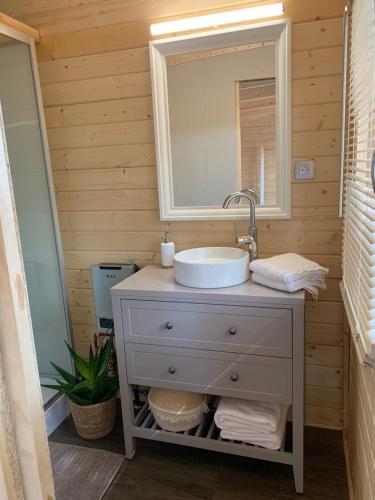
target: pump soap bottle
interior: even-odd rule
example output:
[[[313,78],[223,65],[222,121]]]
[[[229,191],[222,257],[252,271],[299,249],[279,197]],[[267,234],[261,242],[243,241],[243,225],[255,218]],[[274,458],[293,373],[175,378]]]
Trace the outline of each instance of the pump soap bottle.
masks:
[[[168,268],[173,267],[173,260],[175,253],[175,247],[174,242],[171,241],[169,236],[169,232],[166,231],[164,234],[161,245],[161,253],[162,267],[164,268]]]

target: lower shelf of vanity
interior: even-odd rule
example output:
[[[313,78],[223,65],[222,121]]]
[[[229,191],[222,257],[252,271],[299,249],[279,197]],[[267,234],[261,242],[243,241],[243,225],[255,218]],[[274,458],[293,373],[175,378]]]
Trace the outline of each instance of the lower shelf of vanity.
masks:
[[[188,431],[182,432],[172,432],[164,430],[158,426],[155,420],[147,402],[146,402],[136,415],[134,425],[132,428],[132,435],[135,437],[176,444],[226,453],[235,455],[288,464],[293,464],[293,453],[284,450],[285,444],[285,433],[282,445],[280,450],[271,450],[243,442],[222,439],[220,436],[220,431],[216,426],[214,420],[214,411],[210,410],[205,416],[199,426]]]

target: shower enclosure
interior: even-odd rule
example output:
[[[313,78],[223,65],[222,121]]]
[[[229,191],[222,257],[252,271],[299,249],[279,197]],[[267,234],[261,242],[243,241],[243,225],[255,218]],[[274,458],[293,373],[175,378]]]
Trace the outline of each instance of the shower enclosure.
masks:
[[[36,61],[34,40],[26,34],[0,23],[0,98],[17,215],[34,337],[35,346],[41,383],[49,383],[53,372],[50,359],[71,373],[72,367],[64,342],[69,342],[70,323],[66,299],[61,246],[51,173],[49,155]],[[43,401],[46,410],[56,400],[57,394],[53,391],[42,387]]]

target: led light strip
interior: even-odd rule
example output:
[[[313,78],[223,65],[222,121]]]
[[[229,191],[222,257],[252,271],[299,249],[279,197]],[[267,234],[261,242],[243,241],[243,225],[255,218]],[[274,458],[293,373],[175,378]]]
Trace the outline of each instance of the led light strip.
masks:
[[[215,26],[221,26],[227,24],[239,23],[250,20],[272,17],[283,15],[284,11],[283,3],[279,3],[269,4],[260,6],[235,10],[206,15],[187,18],[164,22],[151,25],[150,29],[152,36],[184,31],[188,31]]]

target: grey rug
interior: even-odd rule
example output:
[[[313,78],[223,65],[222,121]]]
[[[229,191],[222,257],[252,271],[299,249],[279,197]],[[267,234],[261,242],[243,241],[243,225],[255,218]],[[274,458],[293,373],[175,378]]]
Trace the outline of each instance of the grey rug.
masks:
[[[124,456],[106,451],[71,445],[49,442],[50,455],[51,459],[55,490],[57,500],[100,500],[107,490],[117,473],[124,460]]]

